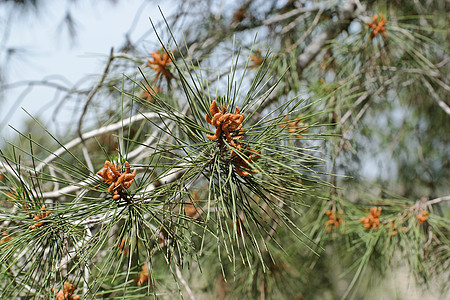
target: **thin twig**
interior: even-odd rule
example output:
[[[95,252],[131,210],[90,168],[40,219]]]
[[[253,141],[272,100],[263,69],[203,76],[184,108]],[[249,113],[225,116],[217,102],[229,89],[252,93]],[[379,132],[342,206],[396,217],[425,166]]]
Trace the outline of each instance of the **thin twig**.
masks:
[[[433,205],[439,203],[443,201],[450,201],[450,194],[449,196],[445,196],[433,199],[426,202],[427,205]]]
[[[89,153],[87,148],[83,143],[82,146],[82,153],[85,159],[88,169],[92,172],[94,172],[94,167],[90,158]]]
[[[41,162],[36,168],[36,172],[39,172],[41,169],[59,156],[63,154],[67,151],[73,148],[82,142],[82,140],[86,140],[105,133],[117,130],[123,126],[145,119],[151,119],[159,116],[155,113],[150,113],[137,114],[131,117],[124,120],[90,131],[86,133],[82,134],[82,138],[78,137],[69,142],[58,149],[52,153]]]
[[[445,201],[450,201],[450,194],[449,196],[445,196],[437,198],[430,200],[427,199],[427,197],[423,197],[419,200],[417,200],[415,204],[410,206],[409,206],[402,211],[397,214],[396,217],[399,217],[403,215],[407,215],[422,208],[422,209],[426,209],[426,207],[431,207],[431,206],[439,203]],[[387,224],[391,222],[394,217],[392,217],[383,221],[383,224]]]
[[[314,39],[297,59],[297,67],[300,71],[306,68],[329,41],[333,39],[340,34],[343,30],[347,29],[353,19],[355,18],[354,13],[356,7],[353,2],[349,1],[344,6],[342,10],[339,14],[340,17],[338,22],[334,22],[322,33],[318,35]]]
[[[287,33],[293,29],[298,24],[303,20],[311,15],[309,14],[311,13],[307,13],[303,15],[301,15],[298,17],[293,21],[289,24],[284,27],[283,28],[280,32],[279,34],[282,35]],[[287,50],[286,52],[288,52]]]
[[[316,11],[320,8],[314,7],[310,8],[300,7],[301,8],[293,9],[286,13],[277,15],[269,19],[263,21],[261,25],[269,25],[280,22],[284,20],[295,16],[302,13],[307,13],[315,11]]]
[[[182,276],[181,272],[177,264],[173,264],[175,265],[176,274],[178,278],[185,288],[189,296],[192,300],[194,300],[196,299],[192,292],[192,291],[189,286],[185,280]]]
[[[79,120],[77,133],[81,140],[83,140],[82,133],[81,134],[82,129],[82,125],[84,117],[87,111],[88,107],[94,96],[103,84],[104,81],[109,71],[110,66],[114,58],[113,52],[115,48],[111,48],[109,59],[106,66],[102,76],[100,80],[97,84],[90,92],[87,97],[86,102]]]
[[[421,80],[425,86],[429,91],[431,95],[438,104],[444,111],[446,114],[450,115],[450,107],[442,100],[441,100],[439,96],[434,90],[430,83],[423,77],[421,77]]]
[[[286,52],[290,52],[299,45],[311,34],[313,30],[317,25],[322,14],[324,10],[324,8],[321,8],[315,17],[311,25],[297,41],[286,50]]]

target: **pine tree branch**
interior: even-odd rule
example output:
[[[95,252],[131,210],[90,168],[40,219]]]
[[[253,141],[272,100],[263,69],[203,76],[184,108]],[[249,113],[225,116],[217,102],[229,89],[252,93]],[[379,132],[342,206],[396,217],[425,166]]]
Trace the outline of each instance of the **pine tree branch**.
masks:
[[[47,199],[56,199],[75,192],[87,187],[87,186],[91,185],[97,181],[98,179],[94,177],[92,177],[85,180],[60,189],[49,192],[42,193],[42,198]],[[97,170],[101,172],[101,169]]]
[[[432,205],[445,201],[450,201],[450,194],[449,196],[445,196],[433,199],[434,200],[428,200],[426,203],[426,205]]]
[[[322,14],[324,10],[324,8],[321,8],[316,15],[311,25],[304,33],[294,44],[290,45],[286,52],[290,52],[291,51],[303,42],[312,32],[317,25]]]
[[[47,199],[53,199],[65,196],[65,195],[73,193],[88,186],[93,184],[101,178],[91,177],[90,178],[63,188],[58,190],[42,193],[42,198]],[[158,180],[161,183],[169,183],[174,181],[181,177],[184,173],[186,169],[172,169],[172,173]],[[154,190],[158,184],[153,183],[144,189],[139,195],[139,199],[144,199],[148,196],[148,192]],[[97,170],[100,171],[104,168]],[[89,189],[85,190],[88,191]]]
[[[179,268],[177,264],[174,264],[176,272],[176,274],[178,278],[185,288],[188,294],[191,299],[192,300],[196,300],[196,299],[192,291],[186,281],[183,277]]]
[[[266,20],[262,21],[262,25],[266,25],[264,26],[275,24],[273,23],[278,23],[285,20],[296,16],[300,14],[314,12],[319,10],[321,8],[315,7],[307,7],[309,8],[304,7],[301,7],[294,9],[282,14],[277,15]]]
[[[444,111],[446,114],[450,115],[450,107],[442,100],[441,100],[439,96],[435,91],[429,82],[428,82],[422,75],[421,80],[432,96],[433,98],[437,103]]]
[[[1,160],[0,161],[1,168],[0,171],[3,173],[8,173],[14,177],[14,178],[20,182],[24,182],[28,188],[28,185],[22,176],[11,167],[10,168],[9,164],[5,163]]]
[[[130,118],[125,119],[109,125],[90,131],[86,133],[82,134],[82,138],[78,137],[67,143],[56,150],[42,161],[39,165],[36,166],[36,172],[42,171],[40,170],[47,165],[59,156],[78,145],[83,141],[105,133],[117,130],[132,123],[145,119],[151,119],[159,116],[155,113],[151,112],[146,113],[140,113],[135,115]]]
[[[326,45],[330,41],[337,37],[341,32],[347,29],[351,22],[365,11],[358,9],[353,0],[349,0],[338,13],[339,17],[339,20],[330,24],[324,32],[314,37],[313,41],[309,44],[303,52],[297,59],[297,70],[299,77],[301,77],[304,69],[308,66]],[[272,103],[278,99],[278,91],[284,88],[280,82],[278,85],[270,90],[270,98],[268,94],[263,104],[261,105],[259,110],[262,111]],[[308,36],[304,34],[304,38],[300,38],[301,41]],[[314,29],[314,26],[309,27]],[[352,75],[356,76],[357,74]]]
[[[448,196],[444,196],[430,200],[429,201],[427,197],[422,197],[422,199],[415,201],[417,202],[413,205],[409,206],[402,211],[397,214],[396,216],[397,218],[403,216],[401,215],[409,214],[413,212],[416,212],[421,209],[425,210],[433,205],[440,203],[444,201],[450,201],[450,195]],[[391,223],[394,218],[394,216],[383,221],[383,224],[387,224]]]
[[[360,96],[358,98],[352,106],[344,115],[338,123],[342,126],[352,114],[354,109],[360,105],[365,100],[370,96],[374,97],[382,93],[388,86],[394,82],[394,78],[390,78],[385,80],[384,80],[382,85],[374,92],[368,91],[365,92]],[[379,81],[381,79],[377,78],[373,78],[373,82]],[[356,125],[355,121],[352,127],[353,129]],[[355,119],[358,120],[361,116]]]
[[[82,144],[82,153],[88,168],[93,174],[94,170],[94,167],[92,163],[92,161],[90,157],[89,152],[87,148],[83,142]]]
[[[309,44],[302,54],[298,57],[297,62],[297,67],[300,74],[313,60],[327,43],[331,40],[335,38],[343,31],[347,29],[350,24],[352,20],[356,18],[355,14],[356,4],[352,1],[348,1],[339,12],[339,21],[335,23],[330,24],[328,28],[322,33],[315,37],[313,41]]]

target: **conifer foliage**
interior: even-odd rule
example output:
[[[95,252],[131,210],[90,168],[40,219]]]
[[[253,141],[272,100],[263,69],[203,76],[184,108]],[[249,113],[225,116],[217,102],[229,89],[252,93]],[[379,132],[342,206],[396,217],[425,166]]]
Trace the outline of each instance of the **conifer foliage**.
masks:
[[[418,1],[332,1],[238,1],[225,4],[202,0],[183,3],[177,13],[150,24],[160,43],[133,44],[130,40],[118,51],[111,50],[104,71],[89,93],[75,93],[81,103],[78,127],[68,129],[73,136],[57,137],[36,119],[43,136],[18,132],[18,139],[0,152],[0,297],[6,299],[145,299],[152,298],[229,299],[264,299],[369,298],[364,289],[406,263],[408,271],[425,290],[431,278],[438,282],[449,274],[448,169],[450,115],[448,71],[450,61],[446,44],[446,5],[434,0],[427,9]],[[434,293],[446,294],[445,282]],[[82,120],[97,124],[88,131]]]

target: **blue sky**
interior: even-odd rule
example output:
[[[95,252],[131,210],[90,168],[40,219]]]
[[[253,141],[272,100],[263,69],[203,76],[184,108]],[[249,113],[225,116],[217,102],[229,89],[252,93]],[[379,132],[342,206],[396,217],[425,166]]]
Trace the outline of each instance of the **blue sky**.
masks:
[[[18,55],[9,62],[8,77],[8,83],[17,83],[21,81],[63,78],[75,84],[87,76],[97,77],[104,69],[105,56],[109,54],[111,47],[117,47],[123,44],[125,33],[128,32],[138,11],[141,11],[131,35],[131,39],[135,40],[152,28],[148,19],[161,20],[161,16],[157,7],[158,3],[140,0],[119,1],[115,4],[105,0],[97,1],[80,0],[78,1],[46,1],[44,7],[36,14],[32,12],[22,13],[13,11],[10,35],[7,40],[6,46],[22,49],[23,53]],[[47,121],[55,105],[54,90],[47,87],[38,87],[28,90],[23,85],[16,88],[7,90],[4,101],[0,104],[0,136],[5,139],[10,139],[15,133],[5,125],[9,124],[19,129],[23,128],[22,124],[29,117],[21,108]],[[72,42],[65,27],[60,24],[69,8],[77,25],[76,29],[77,37]],[[162,1],[161,8],[165,15],[169,15],[175,7],[169,5],[169,1]],[[0,5],[0,19],[5,20],[9,12],[4,5]],[[4,37],[5,27],[1,24],[0,31],[0,38]],[[70,112],[62,111],[60,118]],[[156,40],[155,35],[148,36]]]

